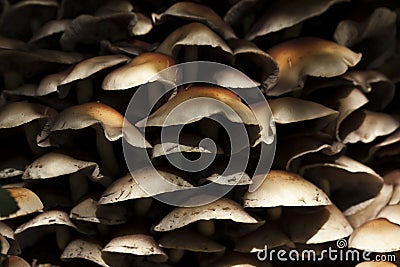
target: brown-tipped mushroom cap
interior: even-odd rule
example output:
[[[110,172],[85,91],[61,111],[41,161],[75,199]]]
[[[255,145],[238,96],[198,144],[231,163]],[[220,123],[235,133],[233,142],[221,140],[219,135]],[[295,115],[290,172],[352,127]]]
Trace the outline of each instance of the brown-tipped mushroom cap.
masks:
[[[43,209],[43,205],[41,201],[37,195],[28,189],[22,187],[18,187],[16,188],[8,188],[6,189],[14,199],[17,203],[19,208],[16,212],[7,216],[2,216],[0,217],[0,221],[5,220],[10,218],[14,218],[22,216],[33,213],[39,211]]]
[[[230,90],[216,87],[205,87],[195,86],[178,92],[178,94],[158,109],[147,118],[144,119],[136,124],[139,127],[145,127],[154,126],[163,127],[190,123],[219,114],[223,115],[232,122],[243,123],[249,125],[258,125],[256,118],[249,107],[242,103],[240,98]],[[170,114],[177,106],[180,106],[179,112],[174,112],[174,118],[169,118]],[[193,104],[189,101],[195,101],[196,105],[204,105],[204,108],[198,109],[193,108]],[[218,103],[223,101],[224,105]]]
[[[289,235],[292,241],[297,243],[314,244],[318,244],[336,240],[348,237],[353,231],[353,229],[341,211],[334,205],[328,205],[322,209],[312,213],[296,212],[292,213],[289,211],[284,220],[287,225]]]
[[[161,187],[167,184],[157,182],[160,175],[169,182],[175,185],[187,188],[192,188],[193,186],[181,177],[171,172],[160,170],[155,170],[151,168],[141,168],[133,172],[118,179],[107,188],[99,200],[99,205],[110,204],[134,199],[150,197],[149,192],[144,191],[139,184],[143,183],[147,185],[146,188],[151,188],[152,192],[157,192],[156,194],[166,193],[175,191],[175,186],[165,188]]]
[[[102,249],[103,257],[108,264],[113,265],[111,262],[107,261],[107,255],[104,253],[118,253],[119,255],[128,254],[139,256],[154,256],[158,258],[157,262],[165,262],[168,258],[167,256],[151,236],[142,234],[135,234],[131,235],[127,235],[114,238]]]
[[[122,128],[127,126],[130,122],[125,121],[123,116],[117,111],[111,107],[100,103],[91,102],[71,107],[64,110],[58,115],[52,126],[51,131],[58,131],[70,129],[82,129],[93,125],[100,124],[104,131],[105,137],[110,141],[116,141],[122,137]],[[131,138],[128,139],[132,141],[131,144],[138,147],[148,147],[150,146],[139,131],[131,125],[130,130]]]
[[[251,216],[237,203],[229,199],[222,198],[213,202],[202,206],[196,207],[180,207],[176,208],[168,214],[161,220],[159,224],[154,227],[154,231],[162,232],[169,231],[180,228],[197,221],[202,220],[231,220],[235,222],[246,223],[258,223],[258,221]]]
[[[349,0],[326,0],[318,1],[312,0],[300,1],[287,1],[281,0],[276,2],[266,10],[261,18],[255,23],[247,34],[246,39],[252,40],[259,36],[278,31],[295,25],[309,18],[317,16],[323,13],[331,6],[337,3],[348,1]]]
[[[328,77],[337,76],[343,74],[348,68],[356,65],[361,60],[361,54],[355,53],[349,49],[336,43],[312,37],[302,37],[279,44],[266,51],[277,61],[279,68],[278,81],[276,85],[267,91],[268,95],[276,96],[303,88],[305,76]]]
[[[103,90],[116,90],[127,89],[141,85],[150,82],[152,78],[156,78],[155,75],[161,71],[175,64],[175,60],[169,56],[158,53],[148,52],[150,53],[143,53],[133,59],[127,64],[113,71],[106,76],[103,81],[102,86]],[[167,79],[169,77],[164,77]]]
[[[221,252],[225,250],[225,247],[210,239],[194,231],[183,229],[180,229],[168,232],[162,234],[159,240],[160,247],[171,249],[178,249],[197,252],[207,252],[205,253]]]
[[[166,17],[173,17],[180,18],[188,20],[197,21],[208,25],[212,29],[216,32],[220,34],[224,39],[228,39],[237,38],[235,34],[230,25],[225,22],[221,17],[210,8],[206,6],[196,3],[182,1],[184,2],[179,2],[169,7],[167,10],[160,14],[151,14],[154,22],[165,20]]]
[[[325,193],[320,189],[308,181],[296,174],[284,171],[271,170],[262,184],[253,192],[247,192],[244,196],[244,207],[266,207],[289,206],[319,206],[330,205],[331,202]]]
[[[362,250],[374,252],[389,252],[396,251],[400,250],[400,225],[393,224],[386,219],[382,218],[377,218],[366,223],[355,229],[350,237],[349,242],[349,247]]]
[[[157,52],[163,53],[167,55],[173,56],[177,54],[177,48],[180,46],[210,46],[221,50],[229,54],[233,54],[230,48],[223,39],[205,25],[200,23],[195,22],[183,26],[172,32],[160,45],[157,49]]]
[[[98,243],[86,240],[80,239],[76,239],[68,244],[60,257],[62,261],[71,261],[75,259],[82,259],[90,261],[104,267],[108,267],[109,265],[105,263],[101,256],[102,246]]]

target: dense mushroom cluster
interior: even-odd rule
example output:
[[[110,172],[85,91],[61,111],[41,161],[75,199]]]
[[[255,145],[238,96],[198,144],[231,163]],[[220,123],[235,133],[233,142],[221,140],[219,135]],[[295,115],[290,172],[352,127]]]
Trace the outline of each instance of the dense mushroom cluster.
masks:
[[[0,219],[0,266],[293,266],[397,266],[400,262],[400,97],[398,90],[400,59],[400,4],[395,0],[316,0],[294,1],[232,0],[179,2],[171,0],[1,0],[0,11]],[[148,118],[144,111],[155,96],[151,90],[147,92],[148,103],[140,103],[128,119],[124,117],[130,100],[141,85],[152,84],[154,92],[173,81],[173,73],[165,73],[155,79],[157,73],[177,64],[197,60],[220,62],[242,71],[256,84],[269,104],[276,126],[277,146],[271,172],[261,174],[265,179],[255,191],[250,190],[261,143],[271,143],[265,133],[271,126],[269,117],[255,104],[251,107],[226,87],[247,90],[241,80],[229,73],[214,73],[219,86],[201,83],[179,86],[159,100]],[[222,101],[242,118],[249,135],[250,160],[246,169],[223,175],[231,147],[226,132],[209,118],[222,115],[230,124],[237,118],[213,106],[184,106],[179,115],[167,121],[170,112],[189,99],[202,97]],[[233,190],[223,197],[206,205],[174,207],[157,200],[154,196],[169,194],[184,188],[189,190],[210,183],[222,187],[235,184]],[[185,172],[167,161],[179,152],[189,159],[197,159],[199,155],[216,154],[215,161],[210,168],[194,173]],[[128,146],[148,153],[155,169],[140,166],[130,173],[124,157],[122,142],[124,127],[129,129]],[[266,249],[303,252],[312,249],[322,261],[282,261],[275,257],[262,260],[256,257]],[[339,248],[372,252],[371,259],[335,262],[321,252],[330,247],[335,249],[341,240],[348,246]],[[184,127],[178,142],[161,140],[159,133],[163,128],[185,124],[191,118],[191,123]],[[373,262],[376,256],[395,256],[395,262]],[[200,141],[210,137],[216,144],[214,150]],[[157,183],[156,175],[162,175],[169,185]],[[151,192],[141,188],[141,181],[151,185]]]

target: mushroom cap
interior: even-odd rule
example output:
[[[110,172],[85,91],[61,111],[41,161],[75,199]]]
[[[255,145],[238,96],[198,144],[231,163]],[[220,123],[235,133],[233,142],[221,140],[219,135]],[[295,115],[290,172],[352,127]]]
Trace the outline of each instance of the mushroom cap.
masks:
[[[121,205],[115,206],[111,206],[97,205],[98,203],[94,198],[90,197],[86,197],[71,209],[70,214],[70,218],[74,219],[78,221],[83,221],[95,223],[99,223],[107,225],[116,225],[125,223],[127,220],[127,210],[125,206]]]
[[[76,227],[70,220],[67,213],[59,210],[51,210],[42,213],[32,219],[21,225],[15,230],[15,235],[21,246],[23,248],[30,246],[34,244],[44,236],[48,234],[53,233],[58,229],[70,229],[68,228],[76,229]]]
[[[254,192],[247,192],[244,196],[244,207],[266,207],[289,206],[319,206],[330,205],[331,202],[326,194],[320,189],[308,181],[296,174],[284,171],[275,170],[271,170],[267,175],[266,179],[263,182]]]
[[[328,205],[317,211],[312,213],[307,213],[307,214],[299,212],[291,213],[289,211],[284,223],[287,223],[288,233],[292,241],[296,243],[314,244],[318,244],[336,240],[348,237],[353,232],[353,228],[340,210],[334,205]]]
[[[31,265],[22,258],[17,256],[9,255],[8,254],[8,258],[3,262],[2,261],[2,266],[5,267],[30,267]]]
[[[177,55],[177,50],[179,46],[210,46],[214,48],[218,48],[224,52],[232,55],[232,50],[221,37],[205,25],[201,23],[196,22],[187,24],[177,29],[168,35],[168,36],[159,46],[156,51],[171,56]]]
[[[21,253],[21,249],[18,242],[17,241],[14,234],[14,230],[6,224],[1,222],[0,223],[0,236],[4,237],[6,239],[9,244],[8,254],[15,255],[17,255]]]
[[[14,188],[6,188],[6,190],[10,193],[11,197],[15,200],[19,208],[16,212],[7,216],[2,216],[0,217],[0,221],[12,218],[14,218],[22,216],[33,213],[39,211],[44,207],[41,201],[37,195],[35,193],[28,189],[21,187],[16,187]]]
[[[205,205],[196,207],[180,207],[176,208],[166,215],[154,228],[155,231],[160,232],[164,232],[169,231],[180,228],[197,221],[202,220],[231,220],[235,222],[246,223],[258,223],[258,221],[251,216],[237,203],[232,200],[224,198],[222,198],[215,201]]]
[[[148,117],[135,124],[139,127],[144,127],[155,126],[162,127],[187,124],[189,122],[195,122],[200,120],[203,118],[208,118],[214,115],[223,114],[226,118],[232,122],[243,123],[249,125],[258,125],[257,119],[249,107],[242,103],[239,97],[228,89],[216,87],[208,87],[194,86],[185,90],[179,91],[176,96],[171,99],[163,105]],[[193,108],[193,103],[190,101],[194,101],[198,105],[205,106],[202,109]],[[169,118],[170,114],[175,108],[174,118]],[[175,111],[178,106],[180,107],[178,112]]]
[[[194,231],[183,229],[177,229],[179,230],[170,231],[162,234],[159,240],[160,247],[170,249],[180,249],[189,251],[210,253],[217,252],[221,252],[225,250],[225,247],[214,241]]]
[[[101,255],[102,246],[98,243],[86,240],[80,239],[76,239],[71,242],[67,245],[63,251],[62,255],[60,256],[61,260],[65,261],[69,261],[75,259],[84,259],[95,263],[99,265],[105,267],[110,266],[106,264],[102,258]]]
[[[230,25],[223,20],[215,11],[208,7],[197,3],[182,1],[174,4],[161,14],[152,14],[153,21],[156,22],[165,20],[166,17],[173,17],[180,18],[188,20],[197,21],[203,23],[207,25],[216,32],[220,34],[225,40],[228,39],[237,38],[233,30]]]
[[[6,105],[0,108],[0,129],[11,128],[17,127],[26,124],[35,120],[42,119],[48,120],[54,118],[57,112],[53,109],[39,104],[24,102],[14,102]]]
[[[355,267],[395,267],[398,266],[394,264],[394,263],[382,261],[364,261],[366,262],[362,262],[356,265]]]
[[[381,252],[379,253],[396,251],[400,250],[400,225],[394,224],[383,218],[378,218],[367,222],[355,229],[350,237],[349,242],[349,247],[362,250],[374,252]]]
[[[392,195],[393,189],[393,185],[384,184],[380,192],[376,197],[357,204],[347,209],[343,212],[346,217],[353,227],[356,228],[358,227],[367,221],[376,218],[378,214],[389,202]]]
[[[102,249],[103,257],[104,259],[104,253],[112,253],[127,254],[131,254],[139,256],[157,256],[160,260],[160,262],[165,262],[168,257],[162,250],[152,236],[147,235],[143,234],[134,234],[132,235],[127,235],[121,236],[114,238],[108,242],[106,246]]]
[[[160,170],[155,170],[151,168],[141,168],[118,179],[109,186],[102,195],[98,202],[100,205],[120,202],[134,199],[150,197],[150,193],[161,194],[176,191],[176,185],[187,188],[192,188],[193,186],[181,177],[171,172]],[[167,183],[161,183],[157,182],[161,177],[174,185],[173,186],[164,188]],[[146,184],[146,188],[151,188],[151,192],[147,192],[142,189],[140,184]]]
[[[33,35],[29,41],[29,43],[34,43],[49,37],[49,36],[53,35],[60,34],[71,24],[71,20],[69,19],[61,19],[57,20],[51,20],[47,22]]]
[[[242,237],[236,242],[235,247],[235,251],[246,253],[252,253],[262,251],[264,250],[266,245],[270,249],[287,245],[288,246],[294,246],[293,242],[289,238],[286,234],[284,234],[278,225],[271,221],[267,222],[256,230]]]
[[[143,53],[134,58],[127,64],[109,73],[104,79],[101,87],[105,90],[118,90],[127,89],[141,85],[150,82],[159,77],[156,76],[158,73],[167,68],[174,65],[176,63],[174,59],[169,56],[160,53],[150,52],[146,52],[148,53]],[[169,80],[173,77],[161,77]]]
[[[390,205],[386,206],[381,210],[380,211],[376,217],[381,218],[385,218],[389,221],[396,224],[400,225],[400,205],[398,204],[396,205]]]
[[[33,180],[59,177],[59,176],[71,174],[81,171],[87,175],[91,180],[95,181],[99,181],[104,180],[105,177],[100,173],[99,167],[97,163],[93,162],[84,161],[76,159],[68,155],[56,152],[50,152],[38,158],[26,167],[24,174],[22,175],[22,179],[33,179]]]
[[[52,126],[51,130],[52,132],[70,129],[82,129],[94,125],[100,124],[104,131],[105,137],[110,141],[115,141],[121,138],[123,134],[122,130],[124,126],[126,130],[123,132],[128,134],[127,140],[131,145],[145,148],[151,145],[145,140],[143,136],[135,127],[125,120],[123,116],[118,111],[107,105],[95,102],[92,102],[70,107],[59,113]]]
[[[304,80],[306,76],[326,77],[333,77],[345,73],[348,68],[356,65],[361,60],[361,54],[355,53],[349,49],[336,43],[313,37],[302,37],[278,44],[267,51],[275,60],[278,64],[279,68],[278,81],[276,85],[267,90],[267,95],[278,96],[288,92],[301,89],[304,84]]]
[[[331,6],[337,3],[348,1],[349,0],[326,0],[318,1],[312,0],[300,1],[284,1],[277,1],[265,11],[261,18],[255,23],[246,35],[246,39],[252,40],[259,36],[261,36],[293,26],[309,18],[317,16],[323,13]]]

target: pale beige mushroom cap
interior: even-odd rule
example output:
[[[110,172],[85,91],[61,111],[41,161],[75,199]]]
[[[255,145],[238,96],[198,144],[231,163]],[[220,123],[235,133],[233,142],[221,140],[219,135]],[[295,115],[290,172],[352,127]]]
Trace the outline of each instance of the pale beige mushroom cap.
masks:
[[[381,210],[377,216],[379,218],[385,218],[391,222],[396,224],[400,225],[400,205],[398,204],[396,205],[389,205],[385,207]]]
[[[400,250],[400,225],[394,224],[383,218],[378,218],[367,222],[354,230],[349,240],[349,247],[362,250],[374,252],[389,252],[396,251]]]
[[[80,239],[76,239],[68,244],[64,250],[60,258],[64,261],[70,261],[74,259],[84,259],[95,263],[99,265],[105,267],[110,266],[106,264],[102,258],[101,255],[102,246],[99,244],[91,241]]]
[[[330,205],[331,202],[326,194],[320,189],[308,181],[296,174],[284,171],[275,170],[271,170],[262,184],[253,192],[247,192],[244,196],[244,207],[266,207],[289,206],[319,206]]]
[[[179,207],[174,209],[161,220],[159,224],[154,227],[154,231],[162,232],[169,231],[183,227],[197,221],[202,220],[231,220],[235,222],[246,223],[250,223],[254,224],[259,222],[247,213],[240,205],[232,200],[224,198],[219,199],[214,202],[202,206],[194,207]]]

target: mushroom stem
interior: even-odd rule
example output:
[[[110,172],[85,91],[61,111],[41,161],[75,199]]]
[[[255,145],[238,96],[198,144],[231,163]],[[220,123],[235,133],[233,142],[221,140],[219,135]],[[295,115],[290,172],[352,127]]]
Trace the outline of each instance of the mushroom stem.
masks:
[[[120,168],[117,159],[116,159],[112,143],[104,136],[104,134],[100,128],[95,128],[96,130],[96,140],[97,150],[100,157],[103,163],[106,168],[110,173],[111,176],[116,176],[120,172]]]
[[[68,243],[69,243],[70,237],[70,232],[68,228],[66,227],[58,227],[60,228],[56,229],[56,238],[57,244],[60,250],[64,250]]]
[[[3,74],[3,77],[6,90],[11,90],[15,89],[24,83],[24,81],[23,77],[19,72],[13,71],[8,71]]]
[[[270,207],[272,208],[268,208],[267,211],[268,217],[272,220],[277,220],[281,217],[282,211],[282,207]]]
[[[150,197],[146,198],[144,198],[136,199],[134,202],[134,209],[135,213],[139,216],[143,216],[147,214],[148,210],[149,211],[152,204],[152,200],[154,200]]]
[[[89,184],[88,180],[86,176],[80,172],[76,172],[69,175],[69,184],[71,192],[71,197],[74,203],[75,203],[84,195],[89,191]]]
[[[199,232],[204,235],[207,236],[212,236],[215,232],[215,225],[213,221],[211,220],[201,220],[197,222],[197,227]]]
[[[28,143],[30,149],[34,156],[39,156],[43,153],[43,149],[38,146],[37,144],[37,140],[38,126],[36,122],[32,122],[25,124],[23,127],[25,134],[26,139]]]
[[[90,101],[92,99],[93,95],[93,85],[91,79],[86,79],[78,82],[77,82],[76,88],[77,86],[77,102],[80,104],[86,103]]]
[[[185,250],[181,249],[170,249],[167,254],[168,254],[168,259],[170,263],[175,264],[179,262],[181,260],[185,253]]]

